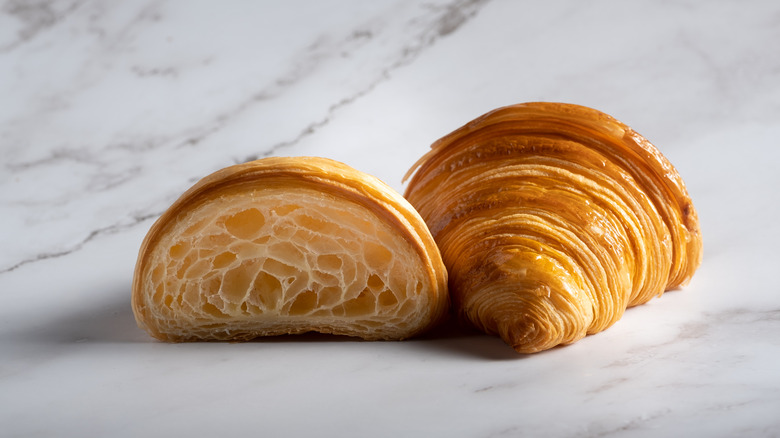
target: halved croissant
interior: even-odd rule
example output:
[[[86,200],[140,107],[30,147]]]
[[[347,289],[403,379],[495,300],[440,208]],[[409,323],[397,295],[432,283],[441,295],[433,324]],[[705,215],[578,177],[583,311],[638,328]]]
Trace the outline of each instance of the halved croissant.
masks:
[[[133,281],[132,304],[137,323],[154,337],[166,341],[215,340],[247,340],[260,336],[299,333],[313,331],[354,336],[370,340],[407,338],[434,326],[446,313],[448,306],[447,275],[437,248],[424,222],[403,197],[378,179],[338,162],[321,158],[297,158],[269,158],[225,168],[199,181],[176,201],[152,227],[141,246]]]
[[[416,170],[405,195],[425,219],[441,251],[450,276],[450,292],[458,315],[486,333],[498,335],[519,352],[535,352],[570,343],[608,327],[620,319],[626,307],[640,304],[688,282],[701,261],[701,238],[697,216],[684,184],[674,167],[651,143],[624,124],[599,111],[580,106],[556,103],[528,103],[497,109],[473,121],[434,143],[431,150],[410,169],[407,178]]]

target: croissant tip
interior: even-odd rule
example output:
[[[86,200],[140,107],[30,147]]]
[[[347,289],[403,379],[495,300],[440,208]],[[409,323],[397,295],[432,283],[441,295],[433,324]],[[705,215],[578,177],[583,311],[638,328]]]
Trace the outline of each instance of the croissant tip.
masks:
[[[518,353],[524,354],[529,353],[534,353],[549,348],[548,343],[546,339],[549,335],[541,322],[536,320],[532,315],[524,314],[507,314],[495,322],[495,326],[498,336]]]

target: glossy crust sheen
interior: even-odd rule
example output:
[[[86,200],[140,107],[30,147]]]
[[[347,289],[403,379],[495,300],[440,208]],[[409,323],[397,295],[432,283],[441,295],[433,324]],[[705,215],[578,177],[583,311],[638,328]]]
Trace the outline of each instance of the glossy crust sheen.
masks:
[[[261,336],[317,331],[373,339],[397,340],[418,334],[438,323],[448,310],[447,275],[437,248],[423,220],[401,195],[374,177],[335,161],[321,158],[301,157],[297,158],[268,158],[226,168],[202,179],[179,198],[152,226],[140,249],[133,282],[132,305],[138,325],[160,340],[171,341],[214,340],[246,340]]]
[[[599,111],[576,105],[553,103],[527,103],[496,109],[437,141],[406,175],[414,173],[405,195],[425,219],[441,251],[450,276],[450,293],[459,316],[486,332],[499,335],[519,352],[536,352],[572,342],[610,326],[620,318],[627,307],[641,304],[689,281],[701,261],[702,245],[697,215],[682,179],[672,165],[651,143],[624,124]]]

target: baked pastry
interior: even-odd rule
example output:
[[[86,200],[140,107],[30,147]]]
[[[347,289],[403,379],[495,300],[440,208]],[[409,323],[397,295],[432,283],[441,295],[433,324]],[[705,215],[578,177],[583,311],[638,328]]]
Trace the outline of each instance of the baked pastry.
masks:
[[[434,143],[431,150],[416,163],[406,176],[413,174],[405,195],[425,219],[441,251],[450,276],[450,291],[455,310],[463,319],[489,334],[497,334],[518,352],[536,352],[576,341],[588,334],[600,332],[619,320],[628,306],[638,305],[688,282],[701,261],[702,243],[697,216],[682,179],[673,166],[651,143],[623,123],[594,109],[561,103],[527,103],[493,110]]]
[[[302,333],[311,331],[354,336],[369,340],[398,340],[421,333],[436,324],[448,310],[447,275],[436,246],[423,220],[401,195],[376,178],[335,161],[321,158],[268,158],[226,168],[204,178],[187,191],[153,224],[140,249],[132,287],[132,305],[138,325],[156,338],[166,341],[224,340],[241,341],[261,336]]]

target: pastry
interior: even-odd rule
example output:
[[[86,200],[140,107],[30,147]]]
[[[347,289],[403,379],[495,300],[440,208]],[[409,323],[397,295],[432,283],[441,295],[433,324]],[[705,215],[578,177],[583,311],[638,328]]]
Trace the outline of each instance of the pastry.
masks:
[[[450,277],[450,292],[456,313],[465,321],[490,334],[496,334],[520,353],[536,352],[572,342],[605,329],[620,319],[627,307],[638,305],[688,282],[701,261],[702,243],[697,215],[681,177],[669,161],[645,138],[610,116],[590,108],[562,103],[527,103],[497,109],[478,118],[434,143],[431,150],[408,171],[407,178],[413,174],[405,195],[425,219],[441,251]]]
[[[132,305],[138,325],[159,340],[174,342],[204,340],[244,341],[261,336],[315,332],[354,336],[368,340],[399,340],[424,332],[441,320],[448,310],[447,275],[436,246],[423,220],[401,195],[376,178],[335,161],[322,158],[268,158],[226,168],[204,178],[183,194],[152,226],[141,246],[133,279]]]

